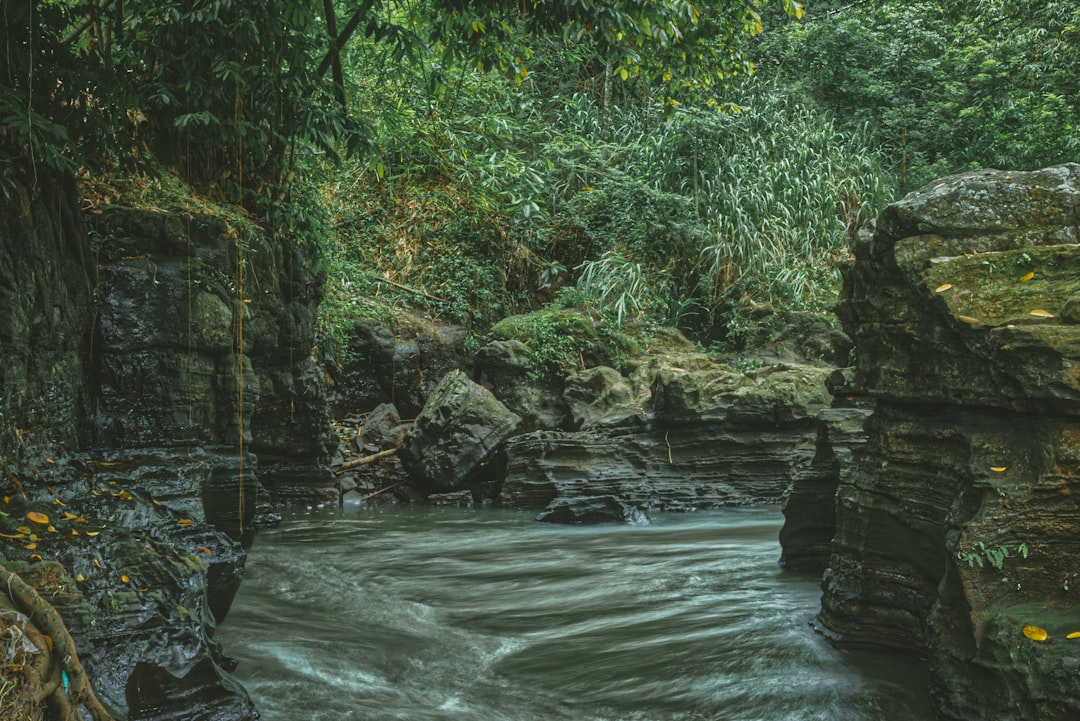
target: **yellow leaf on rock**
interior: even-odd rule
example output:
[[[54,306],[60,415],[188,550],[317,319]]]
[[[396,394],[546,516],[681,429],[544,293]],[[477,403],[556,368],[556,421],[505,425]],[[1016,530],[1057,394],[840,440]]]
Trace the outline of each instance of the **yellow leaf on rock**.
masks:
[[[100,531],[89,531],[85,533],[87,536],[92,537],[99,535]]]
[[[935,289],[935,293],[942,293],[953,288],[953,284],[946,283],[939,286]]]
[[[972,325],[978,324],[980,321],[976,318],[968,316],[963,315],[959,315],[958,319],[967,324]]]
[[[184,518],[186,519],[180,519],[176,522],[180,525],[192,525],[193,523],[192,519],[188,519]]]
[[[40,524],[44,525],[49,524],[49,517],[45,514],[39,512],[31,511],[26,514],[26,518],[31,521]]]
[[[88,579],[82,574],[80,573],[76,576],[76,580],[79,582],[84,582]]]
[[[1029,311],[1029,315],[1036,317],[1043,318],[1054,318],[1055,316],[1051,313],[1045,310],[1040,309],[1037,309]]]
[[[1045,641],[1048,637],[1048,633],[1043,629],[1037,626],[1029,625],[1023,627],[1023,634],[1028,638],[1035,641]]]
[[[58,532],[56,528],[51,524],[50,524],[47,529],[48,532],[56,533]]]
[[[1032,271],[1020,277],[1019,280],[1021,282],[1027,282],[1031,280],[1035,277],[1035,273]]]
[[[1080,631],[1075,632],[1070,633],[1065,637],[1068,639],[1075,639],[1080,638]]]
[[[1007,470],[1007,466],[993,466],[995,467],[990,467],[990,470],[998,473],[1003,472]]]
[[[24,548],[28,550],[35,550],[37,546],[37,544],[32,542],[30,543],[24,544]]]
[[[129,583],[130,579],[127,575],[122,575],[120,579],[122,583],[126,583],[125,584]]]

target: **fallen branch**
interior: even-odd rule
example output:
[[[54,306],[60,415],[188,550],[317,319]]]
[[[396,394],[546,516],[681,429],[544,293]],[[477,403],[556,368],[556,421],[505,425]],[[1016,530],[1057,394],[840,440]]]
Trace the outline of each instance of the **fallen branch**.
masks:
[[[20,610],[30,618],[41,634],[52,639],[51,656],[60,663],[47,678],[38,669],[38,680],[42,679],[47,690],[56,682],[50,693],[56,708],[63,712],[80,705],[86,708],[94,721],[115,721],[114,717],[104,708],[93,691],[77,654],[74,642],[59,613],[30,586],[17,575],[0,566],[0,589],[4,589]],[[69,694],[65,696],[63,687],[59,682],[62,672],[66,672],[69,684]],[[32,636],[27,636],[38,645]]]
[[[385,487],[367,495],[363,496],[360,500],[365,502],[385,492],[402,485],[406,482],[404,481],[400,481],[389,486]]]
[[[372,463],[395,454],[398,448],[392,448],[387,450],[382,451],[357,459],[346,462],[340,468],[335,471],[335,474],[340,475],[346,471],[364,465]]]

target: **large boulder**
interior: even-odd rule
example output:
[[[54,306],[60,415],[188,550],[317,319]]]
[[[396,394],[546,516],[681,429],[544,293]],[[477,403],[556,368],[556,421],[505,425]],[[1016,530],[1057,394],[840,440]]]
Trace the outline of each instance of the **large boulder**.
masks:
[[[1076,602],[1080,546],[1080,328],[1069,315],[1080,292],[1080,165],[1066,165],[1033,172],[978,171],[939,180],[892,205],[856,241],[837,314],[854,342],[857,361],[852,387],[876,404],[866,423],[868,438],[837,486],[834,538],[823,585],[822,627],[841,643],[880,647],[929,656],[934,699],[943,718],[1041,721],[1080,718],[1080,654],[1065,635],[1080,628]]]
[[[488,390],[472,381],[461,371],[452,371],[445,376],[436,387],[424,408],[405,437],[398,454],[404,467],[416,484],[429,492],[454,491],[468,484],[493,480],[497,474],[488,473],[486,467],[495,460],[502,443],[517,428],[520,418],[509,410]]]
[[[328,368],[335,378],[332,403],[336,418],[349,414],[368,412],[383,403],[392,403],[408,418],[416,417],[438,383],[449,371],[466,367],[464,344],[467,333],[459,326],[432,323],[418,317],[402,318],[394,330],[375,320],[360,320],[349,330],[347,342],[347,358],[340,367]]]

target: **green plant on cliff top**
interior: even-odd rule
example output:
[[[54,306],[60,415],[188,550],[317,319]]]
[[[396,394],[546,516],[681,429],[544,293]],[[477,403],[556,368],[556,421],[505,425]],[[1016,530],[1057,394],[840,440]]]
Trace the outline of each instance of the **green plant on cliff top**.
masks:
[[[530,358],[528,372],[529,378],[534,381],[546,378],[562,378],[580,368],[599,364],[616,366],[637,345],[632,337],[612,322],[603,319],[595,320],[587,315],[552,304],[544,309],[523,315],[508,317],[491,328],[492,334],[498,338],[520,340],[528,349]]]

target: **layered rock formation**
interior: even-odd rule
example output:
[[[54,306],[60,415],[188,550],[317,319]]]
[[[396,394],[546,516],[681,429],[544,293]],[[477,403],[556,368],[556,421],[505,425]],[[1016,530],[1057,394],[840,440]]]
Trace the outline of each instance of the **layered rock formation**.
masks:
[[[824,384],[828,369],[795,365],[770,366],[751,373],[739,373],[700,354],[673,358],[649,357],[626,379],[612,369],[588,372],[567,381],[567,403],[578,422],[589,421],[589,427],[574,431],[539,431],[511,438],[506,446],[510,464],[499,502],[510,507],[543,508],[556,499],[589,496],[612,496],[642,509],[680,510],[778,501],[794,475],[810,464],[816,454],[817,412],[830,406],[831,398]]]
[[[279,498],[324,494],[333,485],[325,469],[334,440],[326,415],[322,373],[311,358],[316,310],[322,288],[292,243],[248,228],[231,226],[218,217],[110,207],[91,217],[100,279],[95,316],[97,334],[92,354],[94,382],[93,446],[120,450],[165,446],[189,455],[192,448],[224,448],[237,459],[234,468],[213,478],[221,487],[206,489],[208,498],[237,496],[242,483],[249,483],[248,501],[255,501],[254,460],[259,459],[259,479]],[[236,515],[239,507],[232,503],[215,514]],[[222,517],[221,521],[235,527],[237,519]]]
[[[227,676],[228,662],[212,639],[214,623],[226,613],[242,576],[244,553],[238,540],[250,535],[257,499],[267,497],[259,479],[279,495],[321,495],[333,485],[326,468],[331,438],[319,372],[310,359],[314,314],[321,290],[304,259],[286,239],[268,237],[209,216],[109,207],[85,224],[71,182],[50,183],[43,175],[38,188],[15,187],[15,200],[0,207],[0,490],[4,499],[0,564],[58,562],[67,575],[65,583],[84,595],[95,623],[80,635],[80,654],[101,697],[128,719],[251,719],[257,715],[245,692]],[[28,513],[49,517],[48,528],[35,526]]]
[[[835,535],[825,577],[821,624],[837,641],[929,655],[935,699],[944,717],[955,719],[1052,720],[1080,718],[1080,641],[1066,638],[1080,628],[1076,559],[1080,550],[1080,333],[1076,315],[1080,287],[1080,166],[1070,165],[1032,172],[983,171],[947,178],[914,193],[884,211],[874,227],[859,234],[838,313],[854,342],[857,361],[853,387],[876,401],[875,411],[866,423],[867,443],[841,478],[836,495]]]

